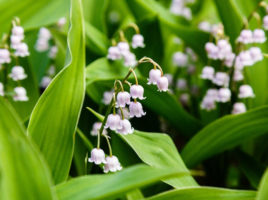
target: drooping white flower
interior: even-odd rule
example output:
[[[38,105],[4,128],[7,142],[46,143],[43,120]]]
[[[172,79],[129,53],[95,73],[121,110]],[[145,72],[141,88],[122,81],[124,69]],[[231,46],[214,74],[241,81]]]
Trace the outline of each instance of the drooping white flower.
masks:
[[[238,97],[241,98],[252,98],[256,96],[254,95],[252,87],[249,85],[241,85],[239,88],[239,92]]]
[[[57,25],[60,29],[61,28],[66,24],[66,18],[64,17],[62,17],[58,20]]]
[[[144,93],[144,88],[140,85],[135,85],[137,84],[133,85],[130,87],[130,94],[133,99],[136,99],[137,98],[141,100],[145,99],[144,95],[143,97]]]
[[[15,81],[22,80],[28,77],[26,76],[28,75],[26,75],[23,67],[19,66],[14,66],[11,71],[11,74],[9,76]]]
[[[234,53],[230,53],[225,56],[224,64],[228,67],[229,67],[229,68],[233,66],[233,63],[235,58],[235,54]]]
[[[265,17],[264,15],[263,22],[263,26],[265,30],[268,30],[268,15],[266,15]]]
[[[134,49],[140,47],[140,48],[144,48],[145,46],[144,41],[144,37],[140,34],[135,34],[132,38],[132,46]]]
[[[48,70],[47,72],[49,76],[54,76],[56,72],[55,66],[53,65],[51,65]]]
[[[253,34],[251,30],[245,29],[243,30],[242,30],[239,37],[238,36],[238,41],[244,44],[248,44],[253,42]]]
[[[264,43],[266,41],[265,32],[261,29],[255,29],[253,33],[253,42],[258,43]]]
[[[10,40],[11,44],[11,48],[16,49],[19,45],[21,42],[21,37],[15,35],[11,35]]]
[[[187,88],[187,83],[186,79],[180,78],[179,80],[178,78],[176,85],[178,89],[182,90],[186,90]]]
[[[26,43],[20,43],[16,48],[16,50],[14,54],[17,56],[21,57],[25,57],[30,55],[29,50],[28,52],[28,47]]]
[[[56,46],[52,46],[49,52],[49,58],[54,59],[56,56],[58,52],[58,47]]]
[[[114,156],[107,156],[106,158],[106,162],[104,166],[104,173],[108,173],[110,170],[110,172],[114,172],[122,170],[122,167],[117,157],[113,155]]]
[[[51,34],[49,30],[47,28],[43,27],[41,28],[40,29],[38,35],[39,39],[44,39],[48,40],[51,39]]]
[[[110,48],[109,46],[107,58],[111,60],[116,60],[121,59],[121,53],[118,47],[119,46],[111,46]]]
[[[93,148],[91,152],[91,156],[92,157],[88,158],[88,161],[96,164],[97,165],[104,163],[104,164],[106,163],[105,154],[103,150],[99,148]]]
[[[130,118],[136,117],[139,118],[145,115],[146,114],[143,110],[142,104],[139,102],[134,102],[136,101],[132,102],[131,102],[129,106]]]
[[[124,61],[124,65],[127,67],[134,67],[137,63],[136,57],[134,53],[129,52],[125,52],[123,55],[122,53]]]
[[[213,77],[213,83],[219,86],[221,86],[228,87],[229,83],[229,79],[230,79],[228,74],[224,72],[217,72],[215,75],[214,79]]]
[[[124,56],[124,54],[129,53],[129,48],[130,50],[129,45],[127,42],[119,42],[117,45],[118,48],[121,54]]]
[[[0,82],[0,96],[4,96],[4,86],[2,82]]]
[[[216,60],[214,59],[218,59],[219,55],[219,49],[214,43],[208,42],[207,42],[205,46],[205,49],[208,55],[208,58]]]
[[[148,85],[152,84],[155,85],[157,84],[157,80],[161,77],[161,71],[158,69],[151,69],[149,73],[148,84]]]
[[[213,67],[209,66],[205,66],[202,70],[202,73],[200,77],[203,79],[213,80],[215,71]]]
[[[203,21],[199,23],[198,26],[199,29],[205,32],[211,32],[211,24],[207,21]]]
[[[210,98],[217,102],[218,100],[218,90],[216,89],[208,89],[205,96]]]
[[[205,96],[202,101],[200,106],[202,110],[203,109],[209,111],[210,111],[216,108],[216,104],[214,99],[210,97]]]
[[[117,98],[116,107],[122,107],[122,108],[129,104],[130,104],[130,99],[131,97],[129,93],[125,91],[121,92],[120,92],[117,94]]]
[[[186,67],[186,66],[188,62],[188,56],[185,54],[181,52],[177,52],[173,54],[173,63],[175,66],[182,67]]]
[[[134,130],[132,126],[131,125],[130,121],[126,119],[124,119],[120,121],[121,128],[119,130],[118,128],[116,132],[124,135],[131,134],[135,131]]]
[[[107,120],[107,121],[104,127],[107,129],[108,128],[109,128],[114,131],[116,131],[116,130],[121,128],[120,120],[120,116],[117,114],[109,114]]]
[[[261,49],[258,47],[251,47],[249,50],[249,52],[254,63],[258,62],[259,61],[263,60],[263,55]]]
[[[246,51],[244,51],[240,52],[240,53],[237,58],[238,59],[240,59],[240,61],[243,67],[244,66],[252,66],[254,63],[250,53],[247,49]]]
[[[41,81],[40,85],[42,88],[46,88],[50,83],[52,79],[48,76],[44,76]]]
[[[229,88],[220,88],[218,91],[218,102],[220,102],[224,103],[230,101],[231,96],[231,92]]]
[[[105,105],[109,105],[113,97],[113,93],[115,92],[111,91],[107,91],[105,92],[104,92],[102,101]]]
[[[19,26],[13,26],[12,31],[12,36],[14,36],[18,37],[20,41],[24,39],[24,31],[23,27]]]
[[[28,101],[27,93],[25,89],[26,88],[21,87],[18,87],[14,88],[14,93],[15,93],[13,97],[13,100],[16,101]]]
[[[169,86],[168,78],[164,76],[160,77],[157,81],[157,83],[158,91],[163,92],[161,91],[165,92],[168,91],[168,84]]]
[[[37,51],[42,52],[47,51],[49,48],[49,40],[51,39],[51,35],[50,31],[46,28],[42,27],[39,31],[38,36],[37,43],[36,41],[35,47]]]
[[[243,80],[244,78],[243,74],[241,70],[234,70],[233,79],[233,80],[237,82]]]
[[[100,122],[95,122],[93,125],[92,129],[90,133],[92,136],[97,136],[99,132],[102,125],[102,123]],[[105,129],[103,129],[102,134],[107,135],[107,130]]]
[[[234,103],[232,111],[232,114],[238,114],[246,112],[246,108],[245,104],[241,102],[236,102],[238,103]]]
[[[230,44],[227,40],[223,39],[221,39],[217,42],[218,52],[218,59],[223,60],[224,58],[225,60],[227,56],[232,53],[232,49]]]
[[[9,63],[11,62],[10,53],[7,49],[0,49],[0,64]]]

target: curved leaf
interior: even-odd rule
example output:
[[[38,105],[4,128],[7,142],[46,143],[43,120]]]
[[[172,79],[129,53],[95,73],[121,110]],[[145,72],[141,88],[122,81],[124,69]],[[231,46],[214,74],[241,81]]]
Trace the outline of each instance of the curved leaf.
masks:
[[[246,140],[268,133],[268,105],[260,108],[251,110],[243,114],[235,115],[230,115],[219,119],[210,124],[203,129],[198,133],[189,141],[185,147],[182,152],[182,157],[184,161],[189,168],[194,166],[203,160],[233,147],[240,144]]]
[[[162,170],[143,165],[137,165],[113,174],[101,175],[92,175],[84,176],[79,178],[73,179],[65,183],[56,186],[56,190],[58,195],[60,199],[65,200],[81,200],[88,199],[92,200],[97,199],[112,199],[118,197],[132,189],[138,188],[147,185],[151,184],[158,181],[162,179],[168,178],[172,176],[182,176],[186,174],[174,168],[166,170]]]
[[[268,196],[268,189],[267,191],[268,185],[268,171],[267,169],[263,176],[259,187],[259,191],[258,191],[256,200],[266,200]]]
[[[56,76],[40,98],[31,116],[28,129],[28,133],[36,142],[47,161],[51,169],[54,180],[57,183],[63,181],[67,178],[72,158],[74,145],[74,136],[84,97],[85,82],[84,75],[85,58],[84,33],[82,17],[81,4],[81,0],[72,0],[71,11],[71,26],[68,35],[68,45],[70,52],[69,61],[65,68]]]
[[[55,199],[54,193],[51,189],[52,184],[50,174],[45,162],[36,148],[26,136],[23,124],[19,119],[12,107],[8,103],[6,100],[0,97],[0,137],[0,170],[1,178],[0,199],[5,200],[15,200],[24,199],[31,200],[38,199],[42,200]]]
[[[146,199],[151,200],[178,200],[176,199],[189,200],[254,200],[256,195],[256,191],[236,190],[224,189],[220,188],[206,187],[193,187],[189,188],[186,188],[168,191],[168,192],[161,193],[155,196]]]
[[[168,135],[165,134],[151,133],[136,131],[135,130],[134,134],[128,135],[120,135],[133,149],[141,159],[144,162],[149,165],[165,170],[170,167],[178,169],[182,171],[188,172],[188,170],[185,166],[174,144]],[[188,186],[197,186],[197,184],[191,176],[185,176],[187,177],[175,178],[163,181],[169,184],[176,188]]]

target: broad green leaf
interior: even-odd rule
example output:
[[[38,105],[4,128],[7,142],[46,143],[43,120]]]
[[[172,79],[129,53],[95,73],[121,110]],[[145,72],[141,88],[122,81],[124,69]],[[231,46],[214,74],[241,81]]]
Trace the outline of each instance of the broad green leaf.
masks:
[[[50,167],[55,182],[58,183],[64,181],[68,176],[73,153],[74,143],[74,135],[84,98],[85,80],[84,76],[85,56],[85,48],[83,22],[81,4],[81,0],[72,0],[70,20],[71,22],[71,26],[68,35],[69,59],[65,68],[56,76],[40,98],[31,116],[28,129],[28,133],[32,137],[39,147]]]
[[[34,144],[26,137],[25,130],[22,123],[10,104],[0,96],[0,119],[1,117],[0,126],[0,172],[1,176],[0,199],[5,200],[18,200],[22,199],[33,200],[38,199],[42,200],[55,199],[54,191],[51,189],[52,183],[49,171],[41,155]]]
[[[126,196],[127,200],[140,200],[144,199],[144,197],[142,193],[139,189],[135,189],[131,191],[126,194]]]
[[[235,190],[219,188],[207,187],[194,187],[190,188],[185,188],[173,190],[167,192],[161,193],[155,196],[145,199],[152,200],[175,200],[179,199],[186,200],[254,200],[256,195],[256,191],[239,190]]]
[[[246,140],[268,133],[268,105],[260,108],[254,109],[242,114],[236,115],[232,115],[226,116],[215,121],[207,126],[194,136],[186,145],[182,152],[182,157],[184,161],[188,167],[192,167],[199,163],[203,160],[240,144]]]
[[[85,28],[86,44],[89,49],[93,52],[99,55],[106,56],[109,44],[109,41],[105,35],[92,25],[90,23],[86,22],[85,23]]]
[[[268,185],[268,169],[267,169],[262,178],[259,188],[257,195],[257,196],[256,200],[266,200],[268,196],[268,189],[267,191]]]
[[[22,25],[25,29],[29,29],[47,25],[54,23],[61,17],[64,17],[68,11],[69,7],[69,0],[37,0],[39,1],[33,0],[11,0],[7,1],[0,1],[0,9],[1,17],[0,22],[1,26],[0,37],[3,32],[7,33],[11,25],[11,20],[16,16],[20,18]]]
[[[164,117],[175,127],[183,133],[181,134],[189,135],[194,133],[200,129],[201,125],[196,119],[186,112],[171,94],[167,93],[161,93],[157,92],[157,88],[154,86],[148,86],[145,81],[138,81],[144,86],[146,99],[142,103],[156,113]],[[99,103],[101,100],[103,94],[99,87],[95,87],[93,83],[104,81],[113,81],[117,79],[123,79],[128,72],[128,68],[123,66],[120,61],[114,62],[109,61],[105,58],[101,58],[87,66],[86,72],[87,94],[95,101]],[[111,87],[114,85],[111,83]]]
[[[141,159],[145,163],[151,166],[166,170],[166,168],[170,167],[178,169],[182,171],[188,172],[188,170],[185,166],[174,144],[169,136],[165,134],[153,133],[149,133],[145,132],[135,131],[134,134],[128,135],[120,135],[133,149]],[[184,176],[186,177],[181,177],[165,180],[165,182],[171,185],[176,188],[184,187],[189,186],[198,186],[194,179],[190,176]]]
[[[186,172],[182,172],[174,168],[166,170],[159,169],[143,165],[137,165],[112,174],[102,175],[91,175],[85,176],[78,178],[73,179],[60,185],[56,186],[56,189],[59,199],[64,200],[81,200],[88,199],[92,200],[97,199],[112,199],[118,197],[132,189],[133,189],[145,186],[166,178],[173,176],[184,176]]]

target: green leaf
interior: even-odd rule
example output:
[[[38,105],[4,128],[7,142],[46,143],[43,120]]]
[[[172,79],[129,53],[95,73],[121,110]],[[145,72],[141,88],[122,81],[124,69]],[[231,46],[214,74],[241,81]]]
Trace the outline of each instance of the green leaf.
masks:
[[[68,176],[74,148],[74,136],[84,97],[85,81],[84,75],[85,57],[85,48],[83,22],[81,4],[81,0],[72,0],[70,22],[71,20],[71,25],[68,36],[68,45],[70,53],[68,63],[64,69],[56,76],[40,98],[31,116],[28,129],[28,133],[32,137],[39,147],[50,167],[55,182],[58,183],[64,181]]]
[[[257,196],[256,200],[266,200],[268,196],[268,189],[267,191],[268,185],[268,169],[267,169],[262,178],[259,188],[257,195]]]
[[[108,39],[105,35],[92,25],[89,23],[85,22],[85,28],[86,44],[89,49],[93,52],[99,55],[106,56],[109,44],[109,40]]]
[[[178,169],[181,171],[188,172],[188,170],[185,166],[173,142],[169,136],[165,134],[153,133],[149,133],[145,132],[135,131],[134,134],[128,135],[120,135],[133,149],[137,154],[143,162],[151,166],[166,170],[166,169],[170,167]],[[190,176],[186,176],[184,177],[179,177],[170,179],[163,181],[169,184],[176,188],[188,186],[198,186],[194,179]]]
[[[24,126],[10,104],[0,96],[0,119],[1,117],[0,126],[0,170],[1,178],[0,199],[4,200],[37,199],[42,199],[46,200],[51,199],[55,199],[54,193],[51,189],[52,183],[48,168],[47,168],[46,164],[39,153],[36,148],[26,136]]]
[[[182,132],[182,134],[189,135],[194,133],[199,130],[201,126],[200,122],[193,117],[185,111],[172,95],[168,93],[158,93],[156,87],[152,86],[148,86],[145,81],[138,81],[144,86],[146,99],[142,103],[156,113],[164,117],[169,120],[172,125]],[[128,72],[128,68],[124,67],[120,60],[115,62],[109,61],[105,58],[101,58],[87,66],[86,72],[87,94],[95,101],[99,103],[101,100],[103,94],[101,92],[103,91],[93,85],[97,82],[108,81],[113,81],[117,79],[123,79]],[[111,87],[113,86],[111,83]]]
[[[20,18],[22,25],[26,30],[29,29],[36,28],[42,26],[49,25],[56,22],[59,18],[64,16],[67,14],[69,7],[69,0],[37,0],[39,1],[33,0],[11,0],[7,1],[0,1],[0,9],[1,17],[0,22],[1,26],[0,37],[3,32],[7,33],[11,25],[11,20],[16,16]]]
[[[145,199],[152,200],[175,200],[179,199],[186,200],[254,200],[256,195],[256,191],[236,190],[227,189],[208,187],[192,187],[190,188],[185,188],[173,190],[167,192],[161,193],[155,196]]]
[[[133,189],[145,186],[166,178],[173,176],[181,176],[185,175],[185,172],[182,172],[177,169],[173,168],[166,170],[159,169],[143,165],[137,165],[112,174],[102,175],[91,175],[85,176],[78,178],[73,179],[65,183],[56,186],[56,189],[59,199],[64,200],[81,200],[88,199],[92,200],[97,199],[110,199],[118,197],[132,189]]]
[[[260,108],[254,109],[242,114],[236,115],[232,115],[226,116],[215,121],[207,126],[194,136],[186,145],[182,152],[182,157],[184,161],[188,167],[192,167],[199,163],[203,160],[240,144],[246,140],[254,138],[262,135],[268,133],[268,105]]]

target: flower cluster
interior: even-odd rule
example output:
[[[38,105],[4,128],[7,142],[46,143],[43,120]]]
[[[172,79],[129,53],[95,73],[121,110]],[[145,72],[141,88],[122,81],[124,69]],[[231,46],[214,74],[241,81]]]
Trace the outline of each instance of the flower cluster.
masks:
[[[136,65],[138,63],[137,62],[135,54],[130,51],[130,46],[127,40],[124,35],[124,31],[120,31],[120,41],[116,44],[114,39],[113,41],[113,46],[109,47],[108,52],[107,58],[114,61],[114,60],[118,60],[123,59],[125,67],[132,67]],[[145,46],[144,42],[144,38],[140,33],[139,28],[134,24],[130,24],[129,27],[133,27],[137,34],[133,35],[131,45],[133,49],[140,48],[144,48]]]
[[[24,57],[29,56],[28,46],[24,41],[23,43],[24,37],[24,28],[19,25],[20,23],[17,17],[12,23],[11,35],[4,35],[3,39],[2,44],[4,48],[0,48],[0,69],[4,74],[8,74],[8,76],[4,75],[4,79],[3,82],[0,82],[0,96],[12,96],[14,101],[28,101],[27,93],[26,89],[22,87],[19,81],[26,79],[27,75],[23,67],[19,65],[19,57]],[[13,91],[5,91],[5,88],[7,88],[8,82],[8,78],[9,78],[16,82],[18,86],[13,89]],[[12,56],[17,64],[12,66],[10,64],[12,61]],[[10,39],[10,43],[6,40]]]
[[[135,67],[130,67],[129,71],[123,81],[117,80],[115,81],[113,91],[104,92],[103,103],[109,106],[108,110],[113,110],[113,113],[107,113],[102,123],[98,122],[94,123],[91,133],[92,136],[98,136],[98,143],[97,148],[94,148],[91,152],[91,157],[87,160],[96,164],[104,164],[104,173],[113,172],[123,169],[117,157],[112,154],[112,150],[110,145],[108,133],[108,129],[122,135],[133,134],[134,130],[129,119],[135,117],[139,118],[145,115],[142,104],[137,100],[144,100],[144,88],[138,83],[138,79],[135,73],[135,68],[139,66],[139,64],[147,62],[153,64],[154,68],[149,71],[148,85],[157,85],[159,92],[168,91],[168,80],[163,74],[162,68],[155,62],[151,58],[144,57],[138,61]],[[109,149],[110,155],[106,157],[104,151],[100,147],[100,136],[105,136]],[[135,84],[132,85],[131,83],[127,81],[132,73],[135,79]],[[130,88],[127,92],[122,84],[126,84]],[[118,112],[115,110],[118,109]]]
[[[196,1],[194,0],[172,0],[170,8],[170,12],[176,15],[181,16],[188,20],[191,20],[192,18],[192,12],[190,8],[186,6],[188,5],[186,4],[193,3]]]
[[[245,84],[244,76],[244,68],[252,66],[256,63],[263,60],[263,54],[261,50],[257,45],[265,42],[266,40],[265,32],[260,28],[253,30],[249,30],[247,21],[236,41],[236,47],[237,51],[234,53],[231,46],[222,29],[213,35],[216,39],[216,44],[212,42],[206,43],[205,48],[209,59],[214,60],[219,60],[223,63],[220,71],[216,72],[214,66],[206,66],[203,68],[200,78],[211,81],[216,87],[208,90],[201,103],[201,108],[209,111],[216,108],[216,102],[225,103],[230,101],[232,95],[235,95],[236,91],[236,87],[238,87],[238,92],[237,96],[234,96],[234,99],[242,99],[255,97],[253,90],[249,84]],[[242,102],[234,102],[232,113],[235,114],[246,112],[246,105]],[[268,29],[268,16],[263,17],[263,25],[264,29]],[[209,25],[202,21],[202,30],[206,30],[210,32],[208,26]],[[229,70],[225,70],[224,66],[230,69]],[[259,15],[256,12],[253,16]],[[257,16],[258,20],[261,17]],[[244,81],[242,84],[241,81]]]

